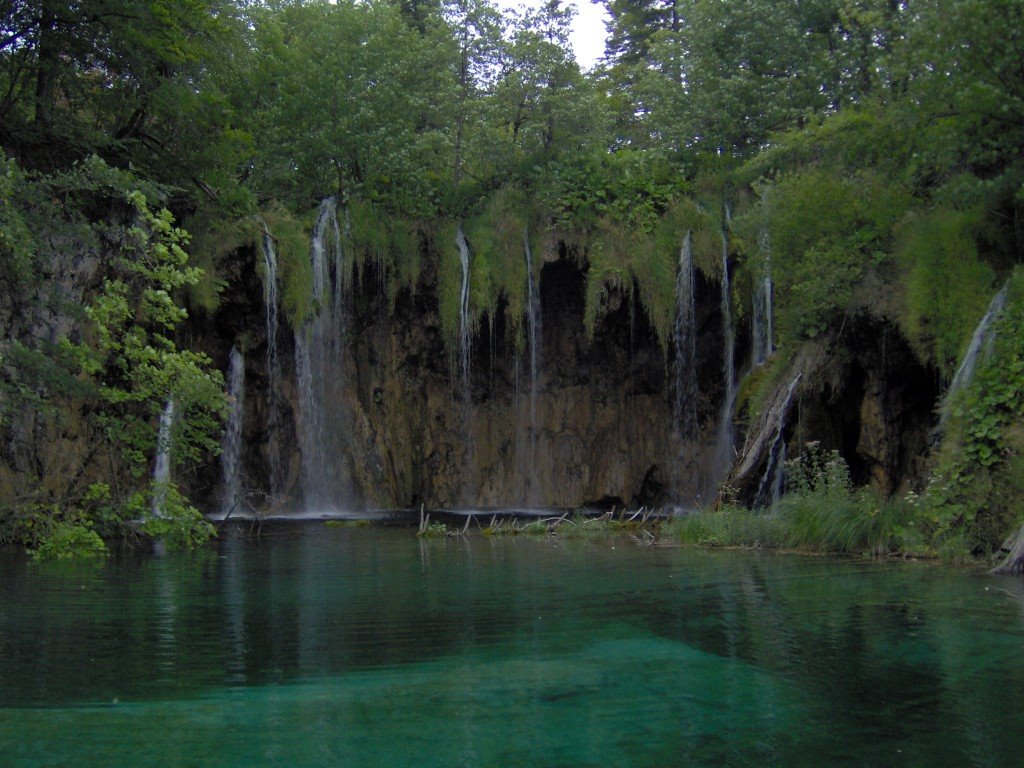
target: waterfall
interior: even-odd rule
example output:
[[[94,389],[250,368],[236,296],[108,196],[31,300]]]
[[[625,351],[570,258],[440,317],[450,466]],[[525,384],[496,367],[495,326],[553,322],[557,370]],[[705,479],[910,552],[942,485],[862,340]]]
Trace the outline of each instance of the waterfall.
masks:
[[[676,288],[676,311],[674,331],[675,357],[674,363],[675,407],[676,426],[681,438],[686,439],[694,435],[697,425],[697,400],[698,388],[696,364],[696,326],[694,279],[692,252],[692,233],[688,231],[681,246]]]
[[[174,397],[170,395],[160,417],[157,441],[157,450],[154,464],[153,479],[154,486],[152,502],[152,512],[155,517],[162,517],[164,513],[164,503],[168,484],[170,480],[172,440],[172,431],[175,413]]]
[[[763,364],[773,351],[773,288],[771,274],[771,246],[769,230],[766,223],[761,229],[759,239],[759,246],[762,256],[763,275],[755,278],[752,299],[753,308],[752,317],[752,359],[755,366]],[[762,196],[762,204],[766,206],[767,194]]]
[[[457,226],[456,239],[462,271],[462,281],[460,295],[459,330],[460,376],[462,399],[464,404],[467,408],[471,402],[470,381],[470,369],[471,335],[469,312],[470,284],[470,258],[469,247],[461,223]]]
[[[335,197],[330,197],[321,202],[312,236],[310,251],[311,279],[311,316],[295,334],[295,356],[299,409],[297,429],[301,460],[301,479],[304,500],[307,506],[323,510],[336,507],[349,487],[343,465],[342,388],[344,286],[343,281],[344,256]]]
[[[754,508],[774,507],[781,496],[783,481],[783,469],[786,458],[785,425],[801,374],[798,374],[790,383],[785,397],[780,408],[774,411],[774,437],[769,450],[764,472],[759,482],[753,505]]]
[[[279,428],[280,424],[281,370],[277,344],[278,322],[278,293],[277,260],[274,241],[264,221],[261,248],[264,266],[264,309],[267,345],[266,365],[268,384],[266,396],[267,417],[266,426],[268,437],[269,488],[272,499],[281,494],[280,446]]]
[[[244,387],[245,383],[244,358],[237,348],[233,346],[230,355],[227,379],[230,408],[220,457],[223,481],[223,490],[222,507],[225,515],[231,514],[240,502],[242,434],[244,411]]]
[[[732,216],[727,202],[724,209],[723,227],[721,232],[722,246],[722,255],[721,262],[722,276],[720,294],[720,312],[723,324],[723,376],[725,387],[723,400],[718,419],[718,433],[716,438],[717,454],[717,479],[725,478],[733,461],[734,433],[732,418],[737,394],[737,384],[735,376],[735,331],[733,325],[731,306],[729,264],[728,256],[729,250],[728,228]]]
[[[943,399],[940,422],[944,423],[949,416],[955,395],[969,385],[973,379],[978,364],[988,359],[992,353],[995,337],[994,322],[1005,307],[1009,285],[1008,281],[992,299],[984,315],[975,330],[962,360]]]
[[[530,246],[528,232],[524,232],[524,240],[527,280],[526,292],[527,310],[527,323],[530,364],[530,414],[531,446],[535,446],[537,433],[537,396],[541,331],[540,301],[538,287],[534,278],[532,250]]]

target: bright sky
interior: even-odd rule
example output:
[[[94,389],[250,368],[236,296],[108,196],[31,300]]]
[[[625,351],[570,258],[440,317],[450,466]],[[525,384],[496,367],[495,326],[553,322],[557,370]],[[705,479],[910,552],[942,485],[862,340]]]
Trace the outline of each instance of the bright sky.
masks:
[[[604,53],[604,45],[606,34],[605,22],[608,16],[603,5],[594,3],[589,0],[568,0],[568,3],[576,7],[576,15],[572,22],[571,43],[577,60],[583,70],[590,70]],[[505,8],[516,8],[520,6],[535,7],[541,6],[543,0],[495,0],[497,6]]]

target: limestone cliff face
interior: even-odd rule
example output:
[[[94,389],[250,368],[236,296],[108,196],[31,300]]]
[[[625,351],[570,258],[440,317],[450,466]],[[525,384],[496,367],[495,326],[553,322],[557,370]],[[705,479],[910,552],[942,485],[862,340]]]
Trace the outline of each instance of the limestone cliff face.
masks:
[[[336,373],[341,381],[326,407],[341,434],[329,462],[350,489],[336,500],[339,508],[442,507],[576,506],[586,504],[690,504],[707,492],[716,469],[708,465],[723,386],[717,285],[699,282],[697,299],[700,433],[686,445],[677,437],[671,406],[671,364],[641,308],[631,305],[624,291],[608,286],[592,339],[587,340],[583,325],[585,269],[563,251],[543,266],[540,282],[542,337],[536,393],[532,398],[528,358],[506,338],[503,308],[482,320],[473,337],[470,398],[458,391],[455,363],[443,340],[437,307],[436,264],[428,259],[414,291],[402,290],[392,313],[373,271],[358,275],[348,300],[344,346]],[[215,355],[224,362],[233,339],[242,338],[247,354],[246,450],[242,486],[267,494],[269,439],[266,410],[265,339],[261,332],[259,294],[249,275],[242,274],[215,322],[219,329]],[[281,441],[285,507],[303,506],[297,430],[300,419],[288,331],[281,334],[280,358],[286,362]],[[210,493],[217,482],[212,469],[202,484]]]

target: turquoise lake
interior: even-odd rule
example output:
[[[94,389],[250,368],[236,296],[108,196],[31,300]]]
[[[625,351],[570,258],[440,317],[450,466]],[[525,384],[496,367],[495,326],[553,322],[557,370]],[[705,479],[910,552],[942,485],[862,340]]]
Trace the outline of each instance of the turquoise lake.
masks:
[[[229,527],[215,545],[197,553],[153,556],[125,553],[99,565],[33,564],[18,550],[0,552],[0,765],[11,768],[46,766],[288,767],[337,766],[1019,766],[1024,756],[1024,583],[925,563],[880,562],[641,545],[628,537],[588,540],[485,538],[418,540],[413,529],[353,529],[310,523],[268,527],[257,537],[245,526]]]

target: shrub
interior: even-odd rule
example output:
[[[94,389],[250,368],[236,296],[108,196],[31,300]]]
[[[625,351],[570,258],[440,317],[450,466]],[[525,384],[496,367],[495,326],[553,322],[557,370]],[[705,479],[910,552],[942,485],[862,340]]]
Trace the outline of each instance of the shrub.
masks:
[[[49,533],[41,539],[36,547],[30,551],[33,559],[37,561],[55,559],[62,560],[74,558],[93,558],[106,556],[108,551],[105,543],[88,522],[70,522],[60,521],[53,524]]]

